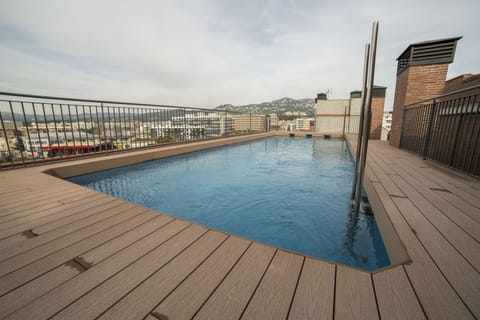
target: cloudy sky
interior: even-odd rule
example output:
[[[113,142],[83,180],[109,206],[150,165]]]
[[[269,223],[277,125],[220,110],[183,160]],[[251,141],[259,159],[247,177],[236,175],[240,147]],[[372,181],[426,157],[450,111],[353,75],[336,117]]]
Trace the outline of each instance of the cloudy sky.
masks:
[[[480,73],[480,0],[404,0],[400,1],[340,0],[281,0],[273,1],[233,0],[189,1],[137,0],[131,1],[7,0],[0,0],[0,90],[26,93],[204,107],[211,107],[226,103],[244,104],[268,101],[286,96],[294,98],[314,97],[316,93],[331,89],[331,98],[342,98],[361,85],[364,44],[370,40],[372,20],[380,20],[376,84],[388,86],[386,109],[391,108],[395,83],[396,58],[410,43],[454,36],[464,36],[458,45],[455,61],[450,67],[448,78],[464,73]]]

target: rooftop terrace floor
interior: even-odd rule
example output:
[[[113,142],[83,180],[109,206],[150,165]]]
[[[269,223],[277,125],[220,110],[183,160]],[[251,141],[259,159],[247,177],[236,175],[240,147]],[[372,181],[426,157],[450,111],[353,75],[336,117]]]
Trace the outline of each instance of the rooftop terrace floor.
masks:
[[[15,319],[201,319],[469,319],[480,318],[480,181],[443,168],[380,141],[371,141],[368,155],[367,182],[371,187],[369,194],[383,209],[408,255],[408,261],[374,273],[370,273],[289,252],[214,230],[144,208],[85,188],[43,173],[46,169],[70,170],[78,173],[81,165],[104,167],[106,162],[115,164],[125,157],[130,159],[135,154],[147,159],[152,151],[143,151],[0,172],[0,318]],[[169,154],[186,145],[163,148],[157,152]],[[352,145],[355,137],[349,136]]]

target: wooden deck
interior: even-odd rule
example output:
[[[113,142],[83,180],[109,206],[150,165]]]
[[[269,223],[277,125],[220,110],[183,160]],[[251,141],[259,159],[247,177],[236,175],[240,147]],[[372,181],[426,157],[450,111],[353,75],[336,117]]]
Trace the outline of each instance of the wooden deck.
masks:
[[[66,164],[57,164],[0,172],[0,319],[15,319],[209,319],[472,319],[480,317],[480,181],[436,166],[412,154],[393,148],[382,142],[372,141],[369,149],[367,177],[397,234],[407,251],[411,261],[374,273],[370,273],[288,252],[213,230],[104,195],[42,173],[45,169]],[[94,158],[70,162],[72,166],[81,162],[96,163]]]

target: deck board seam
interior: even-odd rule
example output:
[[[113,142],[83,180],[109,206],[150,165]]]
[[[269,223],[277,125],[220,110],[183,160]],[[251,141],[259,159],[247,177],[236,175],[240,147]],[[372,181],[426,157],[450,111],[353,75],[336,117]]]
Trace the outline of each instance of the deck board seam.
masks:
[[[303,256],[302,262],[297,278],[294,290],[293,291],[292,296],[290,301],[289,306],[285,319],[288,319],[290,315],[291,310],[293,305],[299,284],[300,280],[302,274],[306,259],[306,256]]]
[[[333,298],[332,315],[332,319],[335,319],[336,305],[337,287],[337,268],[338,268],[337,264],[334,264],[334,279],[333,294]]]
[[[249,298],[242,311],[237,319],[238,320],[242,319],[242,318],[248,307],[262,281],[268,270],[274,258],[279,250],[277,247],[268,264],[259,280],[251,294]]]
[[[222,240],[220,244],[205,257],[195,268],[186,275],[184,279],[183,279],[167,294],[145,315],[153,314],[152,312],[166,299],[180,286],[196,271],[227,241],[227,239],[231,238],[231,235],[227,234],[226,233],[227,237],[223,240]],[[169,261],[161,268],[154,272],[151,276],[153,276],[156,272],[160,271],[163,267],[170,263],[170,261]],[[205,302],[204,300],[204,302],[194,314],[198,312]],[[249,243],[249,246],[242,253],[240,257],[244,254],[250,245]],[[235,260],[234,266],[238,261],[239,257],[236,262]],[[148,280],[148,278],[142,282],[142,283]],[[193,319],[194,316],[190,317]],[[209,231],[213,231],[211,230],[209,229]]]
[[[374,279],[373,278],[373,274],[371,273],[369,274],[371,285],[373,290],[373,294],[375,302],[376,309],[377,313],[378,319],[382,319],[380,311],[379,303],[378,302],[377,295],[375,287]]]
[[[215,287],[209,294],[205,300],[199,307],[196,312],[192,315],[191,320],[192,318],[193,320],[203,307],[209,300],[220,286],[221,286],[224,281],[231,273],[233,269],[237,266],[239,262],[245,255],[254,242],[255,241],[250,241],[250,242],[246,248],[232,266]],[[160,303],[154,308],[149,312],[152,312]]]
[[[413,291],[414,294],[417,301],[418,302],[425,317],[427,319],[429,318],[423,305],[422,302],[419,297],[411,279],[405,267],[405,265],[402,265],[402,268],[406,276],[410,286]]]

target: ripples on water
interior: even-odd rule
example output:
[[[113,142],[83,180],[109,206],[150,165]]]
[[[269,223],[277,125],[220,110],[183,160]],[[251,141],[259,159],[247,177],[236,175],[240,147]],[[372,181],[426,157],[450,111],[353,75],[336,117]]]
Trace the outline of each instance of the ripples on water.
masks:
[[[313,256],[369,270],[373,270],[388,265],[389,261],[374,218],[365,215],[351,216],[348,211],[354,164],[343,141],[331,140],[275,137],[262,140],[162,159],[71,178],[69,180],[96,190],[160,211],[248,238]]]

